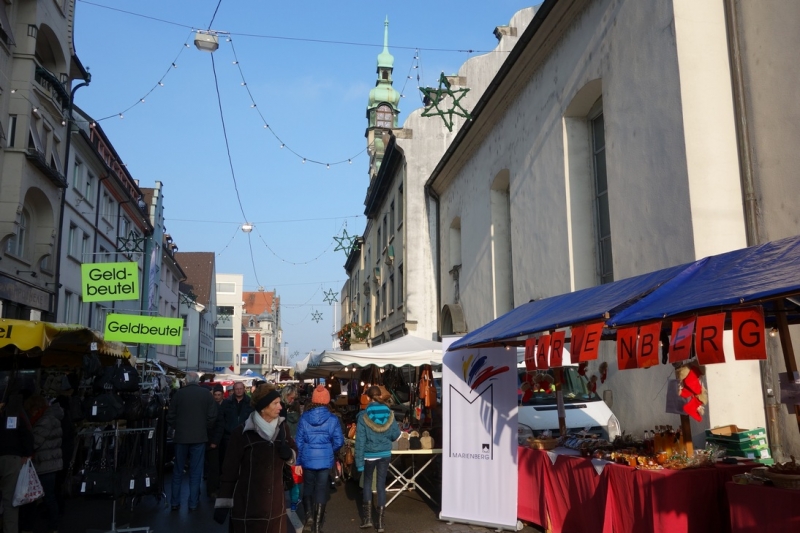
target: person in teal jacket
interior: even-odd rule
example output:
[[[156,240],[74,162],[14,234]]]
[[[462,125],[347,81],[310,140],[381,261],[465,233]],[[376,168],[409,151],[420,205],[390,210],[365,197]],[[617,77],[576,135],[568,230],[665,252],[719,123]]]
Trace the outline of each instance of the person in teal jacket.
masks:
[[[384,516],[386,501],[385,483],[391,456],[392,443],[400,437],[400,430],[391,409],[380,400],[381,392],[380,387],[372,386],[365,392],[371,401],[365,410],[359,413],[357,423],[355,459],[357,470],[364,473],[363,487],[362,522],[360,528],[372,527],[371,491],[373,474],[376,473],[377,509],[377,523],[376,528],[379,533],[384,532]]]

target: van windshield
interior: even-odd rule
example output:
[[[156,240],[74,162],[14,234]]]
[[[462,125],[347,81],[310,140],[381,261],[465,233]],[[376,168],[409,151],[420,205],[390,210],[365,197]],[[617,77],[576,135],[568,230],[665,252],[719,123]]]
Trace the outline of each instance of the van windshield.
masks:
[[[545,371],[526,372],[524,368],[518,371],[518,399],[519,405],[535,406],[542,405],[556,405],[556,396],[552,369]],[[589,391],[587,378],[578,374],[578,369],[574,366],[563,367],[563,379],[562,390],[565,404],[599,401],[600,397],[596,393]]]

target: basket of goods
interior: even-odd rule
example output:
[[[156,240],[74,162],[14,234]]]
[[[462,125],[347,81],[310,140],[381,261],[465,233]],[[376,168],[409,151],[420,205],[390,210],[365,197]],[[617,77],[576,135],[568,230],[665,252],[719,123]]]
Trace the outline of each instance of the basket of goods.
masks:
[[[527,447],[538,450],[549,450],[553,449],[557,446],[558,442],[558,438],[548,437],[527,437]]]
[[[761,474],[771,481],[775,486],[780,488],[800,490],[800,464],[796,463],[794,456],[791,456],[791,462],[779,463],[768,467]]]

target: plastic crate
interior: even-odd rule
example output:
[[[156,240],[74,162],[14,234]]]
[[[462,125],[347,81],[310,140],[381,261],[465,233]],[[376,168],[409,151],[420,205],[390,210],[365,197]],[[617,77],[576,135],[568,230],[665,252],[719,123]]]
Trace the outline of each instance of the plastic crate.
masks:
[[[706,439],[707,443],[715,444],[726,449],[730,452],[742,452],[755,449],[764,449],[768,448],[768,444],[766,438],[760,438],[747,441],[734,442],[726,440],[713,438],[710,437]]]
[[[727,448],[727,456],[743,457],[752,460],[758,460],[771,459],[771,453],[768,447],[764,446],[757,446],[753,447],[749,447],[738,449],[733,449]]]
[[[718,443],[730,443],[734,444],[743,443],[751,443],[746,445],[750,446],[755,445],[767,445],[767,436],[765,428],[757,428],[750,430],[739,428],[735,425],[729,425],[705,430],[706,439]]]

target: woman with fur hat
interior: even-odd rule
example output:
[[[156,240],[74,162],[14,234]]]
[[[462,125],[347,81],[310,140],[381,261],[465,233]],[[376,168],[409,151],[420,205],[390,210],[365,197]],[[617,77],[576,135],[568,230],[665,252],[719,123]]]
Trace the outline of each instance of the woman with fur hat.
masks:
[[[377,499],[377,521],[376,528],[379,533],[384,532],[384,515],[386,500],[385,484],[391,455],[392,443],[400,437],[400,430],[395,420],[394,413],[381,400],[381,389],[375,385],[365,391],[371,403],[358,415],[356,437],[355,463],[358,471],[364,473],[362,519],[361,528],[372,527],[371,504],[371,491],[373,474],[377,475],[376,483]]]
[[[261,385],[255,392],[250,400],[254,409],[243,425],[238,426],[231,435],[222,469],[218,494],[215,505],[214,519],[223,524],[230,511],[229,533],[285,533],[287,525],[283,481],[283,466],[294,462],[295,454],[285,421],[279,414],[281,410],[280,393],[271,385]]]
[[[324,385],[319,385],[314,390],[310,404],[300,418],[297,429],[296,442],[298,450],[297,464],[301,469],[303,477],[303,502],[306,518],[306,528],[315,533],[320,533],[325,515],[325,510],[329,497],[329,473],[334,464],[335,453],[343,446],[344,440],[339,420],[329,409],[330,395]]]

